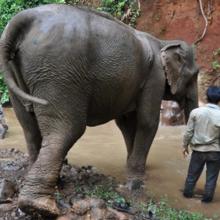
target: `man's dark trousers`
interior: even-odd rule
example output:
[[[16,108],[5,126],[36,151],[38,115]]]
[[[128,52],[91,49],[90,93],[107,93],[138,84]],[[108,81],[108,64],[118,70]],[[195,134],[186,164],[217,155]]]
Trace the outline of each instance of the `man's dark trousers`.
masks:
[[[203,200],[204,202],[208,202],[212,201],[214,194],[218,177],[220,168],[220,152],[205,152],[193,151],[192,154],[188,171],[188,175],[185,184],[184,193],[183,193],[185,197],[192,197],[193,195],[193,191],[197,181],[199,178],[203,170],[205,163],[207,168],[206,173],[206,180],[205,191],[203,196]]]

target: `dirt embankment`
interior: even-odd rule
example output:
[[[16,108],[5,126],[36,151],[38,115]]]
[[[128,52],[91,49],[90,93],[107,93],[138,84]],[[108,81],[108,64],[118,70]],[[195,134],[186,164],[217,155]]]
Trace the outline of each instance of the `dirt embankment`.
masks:
[[[178,39],[183,40],[191,44],[197,41],[201,36],[205,28],[205,21],[202,14],[199,1],[185,0],[177,1],[179,0],[140,0],[141,6],[141,15],[137,21],[137,29],[143,31],[148,32],[161,39]],[[213,57],[213,52],[220,48],[220,35],[219,31],[220,23],[220,0],[203,0],[202,2],[203,10],[208,22],[208,24],[205,36],[196,46],[197,61],[201,69],[201,74],[199,78],[199,92],[201,100],[205,103],[204,92],[209,85],[212,84],[220,86],[220,67],[213,71],[211,63],[215,60],[220,60],[218,56]]]
[[[18,194],[24,183],[25,176],[28,170],[28,156],[20,151],[13,148],[9,149],[0,149],[0,220],[84,220],[88,219],[93,220],[103,219],[110,220],[153,220],[157,219],[147,210],[144,211],[138,207],[127,201],[124,196],[135,196],[125,191],[123,197],[116,189],[118,185],[116,181],[113,177],[108,176],[98,173],[96,168],[91,166],[76,167],[68,164],[67,158],[64,162],[54,195],[57,205],[60,210],[60,217],[55,217],[42,216],[34,212],[30,215],[27,215],[18,208]]]
[[[155,36],[164,39],[177,39],[184,40],[189,43],[193,43],[200,37],[204,30],[205,24],[200,8],[199,1],[185,0],[177,1],[179,0],[140,0],[141,6],[141,15],[137,22],[137,29],[140,30],[151,33]],[[210,68],[210,64],[212,60],[213,51],[220,47],[220,38],[219,34],[220,20],[220,1],[216,0],[203,0],[203,8],[206,16],[208,20],[208,26],[206,34],[203,40],[198,44],[196,49],[197,53],[198,62],[201,68],[206,70]]]

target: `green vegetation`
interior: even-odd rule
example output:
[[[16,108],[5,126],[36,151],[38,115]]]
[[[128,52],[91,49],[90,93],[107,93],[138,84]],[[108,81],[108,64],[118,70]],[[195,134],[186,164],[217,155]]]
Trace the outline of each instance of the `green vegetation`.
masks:
[[[106,12],[110,14],[125,23],[135,28],[137,19],[140,15],[140,9],[139,2],[136,0],[99,0],[95,1],[91,0],[65,0],[65,3],[73,5],[84,5],[96,8],[101,11]]]
[[[135,27],[137,17],[139,17],[140,13],[140,8],[139,10],[138,2],[133,0],[103,0],[101,1],[101,5],[98,9],[109,13],[120,20],[121,20],[125,23],[130,25],[131,26]]]
[[[219,48],[213,52],[213,60],[211,64],[212,65],[212,69],[215,71],[220,69],[220,48]]]
[[[125,203],[126,201],[124,197],[122,196],[117,192],[114,189],[111,185],[105,184],[99,184],[101,185],[97,185],[87,188],[88,189],[83,189],[80,187],[76,190],[77,192],[89,197],[98,198],[104,200],[109,206],[113,206],[111,205],[116,202],[119,203]]]
[[[116,189],[110,185],[105,185],[99,184],[101,185],[96,185],[83,190],[80,186],[77,190],[77,193],[81,193],[86,196],[102,199],[106,202],[108,206],[111,206],[116,203],[121,205],[130,204],[132,208],[136,213],[137,219],[146,219],[147,216],[151,215],[156,218],[154,219],[163,220],[215,220],[219,219],[219,216],[213,216],[212,218],[208,218],[201,214],[202,213],[197,213],[189,212],[185,210],[180,210],[173,208],[170,207],[169,203],[166,199],[162,199],[158,202],[152,201],[152,200],[145,202],[139,202],[135,201],[131,198],[126,198],[114,190]]]
[[[0,98],[0,103],[5,103],[9,101],[9,96],[7,87],[4,82],[3,80],[3,76],[1,74],[0,77],[0,95],[1,93]]]
[[[140,208],[142,211],[144,213],[149,212],[147,213],[151,212],[153,216],[155,216],[161,220],[212,220],[216,219],[216,220],[218,219],[214,217],[212,218],[208,218],[204,216],[200,213],[193,213],[183,210],[179,210],[172,208],[169,206],[167,201],[163,199],[161,201],[157,203],[152,201],[145,203],[140,204]]]
[[[0,0],[0,32],[1,34],[4,29],[4,28],[8,22],[14,15],[23,10],[29,8],[34,7],[38,5],[46,4],[51,3],[64,3],[64,0]]]

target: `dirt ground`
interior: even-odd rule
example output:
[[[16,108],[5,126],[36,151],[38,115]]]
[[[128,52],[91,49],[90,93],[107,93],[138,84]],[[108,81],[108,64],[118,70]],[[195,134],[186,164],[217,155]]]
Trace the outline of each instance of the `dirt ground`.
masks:
[[[219,204],[220,206],[220,189],[218,184],[213,204],[204,205],[200,202],[205,178],[205,171],[203,174],[198,183],[196,190],[196,198],[190,199],[183,198],[181,192],[184,183],[189,161],[182,158],[180,148],[182,135],[184,130],[184,126],[178,126],[176,127],[160,127],[155,139],[148,159],[144,192],[147,196],[158,200],[162,198],[166,198],[170,204],[174,207],[191,211],[200,212],[207,216],[220,215]],[[82,137],[70,151],[68,155],[68,159],[69,163],[79,166],[86,166],[90,165],[96,167],[99,171],[107,176],[110,175],[114,177],[122,183],[125,181],[125,170],[126,152],[122,136],[112,121],[104,125],[93,128],[88,128],[85,135]],[[0,141],[0,148],[14,148],[26,152],[25,143],[21,129],[16,119],[12,109],[6,109],[5,112],[9,127],[9,131],[5,139]]]

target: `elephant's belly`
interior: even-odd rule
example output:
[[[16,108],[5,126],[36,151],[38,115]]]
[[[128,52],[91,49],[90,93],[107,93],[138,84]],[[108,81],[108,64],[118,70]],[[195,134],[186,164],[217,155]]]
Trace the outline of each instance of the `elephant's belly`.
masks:
[[[106,123],[111,120],[115,119],[117,116],[118,115],[123,114],[121,113],[113,113],[105,109],[104,111],[104,108],[102,112],[98,111],[100,110],[94,111],[90,111],[87,116],[87,125],[90,126],[95,126],[100,125]]]
[[[114,118],[109,119],[105,118],[88,118],[87,121],[87,126],[92,126],[90,127],[100,125],[106,123]]]
[[[97,106],[91,109],[90,107],[90,111],[88,112],[87,119],[87,125],[90,126],[95,126],[100,125],[106,123],[111,120],[115,119],[122,115],[135,110],[136,109],[136,105],[135,102],[130,102],[132,103],[122,106],[115,106],[115,108],[112,108],[112,106],[109,106],[105,108],[100,108]]]

